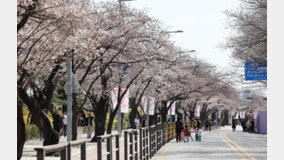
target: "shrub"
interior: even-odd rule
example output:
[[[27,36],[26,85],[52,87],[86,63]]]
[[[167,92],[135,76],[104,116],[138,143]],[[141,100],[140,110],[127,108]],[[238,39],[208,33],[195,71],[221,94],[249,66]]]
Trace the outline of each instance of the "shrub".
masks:
[[[29,140],[36,139],[40,138],[39,131],[38,127],[34,124],[29,124],[25,126],[26,128],[26,140]]]

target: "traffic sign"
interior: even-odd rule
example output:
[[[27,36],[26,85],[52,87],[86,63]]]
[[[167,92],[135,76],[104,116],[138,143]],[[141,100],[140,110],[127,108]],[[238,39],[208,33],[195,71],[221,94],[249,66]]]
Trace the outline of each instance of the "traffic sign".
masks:
[[[260,64],[256,62],[246,62],[245,65],[245,80],[248,81],[266,81],[267,79],[267,65],[265,61],[265,64]]]

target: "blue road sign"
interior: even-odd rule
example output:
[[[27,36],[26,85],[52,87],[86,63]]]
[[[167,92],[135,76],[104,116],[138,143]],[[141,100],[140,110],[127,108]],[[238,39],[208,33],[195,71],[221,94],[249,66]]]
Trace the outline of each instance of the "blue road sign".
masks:
[[[263,66],[263,64],[260,65],[259,63],[255,62],[246,62],[245,65],[245,80],[248,81],[266,81],[267,79],[267,67],[266,62]]]
[[[124,71],[123,74],[128,74],[129,73],[129,69],[128,68],[130,67],[122,66],[122,70]]]

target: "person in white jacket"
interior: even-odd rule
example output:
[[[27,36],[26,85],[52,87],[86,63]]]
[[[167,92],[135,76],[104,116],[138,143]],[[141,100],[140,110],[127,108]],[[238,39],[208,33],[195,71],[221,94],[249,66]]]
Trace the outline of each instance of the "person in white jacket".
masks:
[[[137,115],[134,121],[135,125],[136,125],[136,129],[138,129],[140,121],[138,116]]]

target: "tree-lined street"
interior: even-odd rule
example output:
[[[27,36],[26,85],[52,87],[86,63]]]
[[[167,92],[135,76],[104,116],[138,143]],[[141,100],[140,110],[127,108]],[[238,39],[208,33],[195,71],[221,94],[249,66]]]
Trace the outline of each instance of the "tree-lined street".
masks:
[[[198,158],[207,157],[224,149],[224,155],[217,153],[215,159],[230,157],[237,158],[225,144],[231,145],[235,142],[244,148],[236,147],[243,151],[247,150],[254,156],[262,158],[263,148],[250,150],[251,146],[257,145],[250,133],[267,134],[267,98],[266,93],[267,81],[267,0],[241,0],[236,10],[226,10],[222,13],[228,17],[227,26],[230,30],[230,34],[220,47],[230,51],[230,55],[235,64],[228,71],[221,69],[216,65],[199,57],[200,52],[197,48],[182,47],[176,44],[171,37],[185,33],[183,29],[173,30],[161,20],[150,15],[146,9],[139,9],[127,4],[129,0],[112,0],[100,2],[89,0],[17,0],[17,154],[18,160],[27,156],[26,152],[31,152],[33,142],[40,147],[73,142],[82,139],[87,139],[88,145],[95,146],[103,135],[111,137],[112,133],[121,133],[125,130],[132,129],[139,129],[153,126],[159,131],[165,129],[160,127],[160,123],[164,127],[166,123],[179,121],[188,123],[192,131],[204,130],[204,142],[194,142],[188,149],[197,152],[198,148],[202,148],[200,155],[193,152],[184,153],[184,156],[192,155]],[[208,131],[210,127],[230,126],[234,127],[241,124],[245,133],[236,132],[227,134],[224,130],[216,130]],[[183,128],[177,129],[172,127],[173,132],[181,132]],[[177,146],[178,150],[187,149],[181,146]],[[207,5],[201,5],[202,9],[206,10]],[[253,150],[261,153],[255,156]],[[87,152],[93,156],[99,153]],[[204,38],[204,44],[208,40]]]

